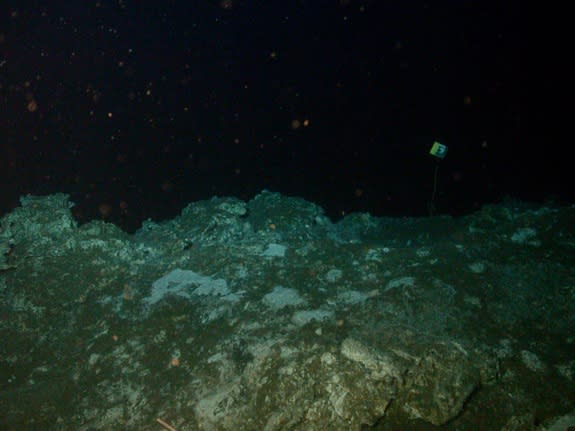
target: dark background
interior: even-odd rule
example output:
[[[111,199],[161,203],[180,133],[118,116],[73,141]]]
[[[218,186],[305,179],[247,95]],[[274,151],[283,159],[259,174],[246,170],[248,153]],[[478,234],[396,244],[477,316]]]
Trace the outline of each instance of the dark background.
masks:
[[[250,199],[263,188],[305,198],[323,206],[333,218],[355,211],[368,211],[375,215],[419,216],[428,214],[437,160],[427,153],[435,139],[449,147],[448,155],[439,165],[436,211],[460,216],[507,196],[536,201],[551,199],[573,202],[573,193],[564,178],[565,160],[550,149],[545,127],[529,133],[526,123],[539,120],[525,113],[526,98],[546,91],[543,79],[525,65],[524,23],[519,1],[484,2],[464,0],[443,2],[363,0],[98,0],[2,1],[0,34],[0,214],[12,210],[22,194],[70,193],[75,204],[74,213],[81,222],[102,217],[133,231],[143,219],[161,220],[175,216],[187,203],[217,195]]]

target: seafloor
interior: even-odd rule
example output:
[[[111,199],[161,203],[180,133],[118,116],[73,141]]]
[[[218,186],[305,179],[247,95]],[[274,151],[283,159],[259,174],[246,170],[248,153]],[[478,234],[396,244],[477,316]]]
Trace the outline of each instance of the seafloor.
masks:
[[[0,219],[0,430],[163,430],[319,430],[564,430],[575,425],[575,208],[510,202],[488,206],[466,217],[382,218],[354,213],[333,224],[315,204],[265,191],[249,202],[220,197],[188,205],[177,218],[159,223],[147,222],[132,236],[101,220],[78,226],[71,213],[68,196],[23,197],[20,207]]]

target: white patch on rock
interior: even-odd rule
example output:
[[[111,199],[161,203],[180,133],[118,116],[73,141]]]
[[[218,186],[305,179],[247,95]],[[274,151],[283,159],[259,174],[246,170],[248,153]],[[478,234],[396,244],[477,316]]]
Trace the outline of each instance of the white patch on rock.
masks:
[[[262,252],[260,256],[267,257],[284,257],[287,247],[283,245],[274,243],[270,243],[269,245],[268,243],[267,249]]]
[[[306,310],[296,311],[293,315],[291,320],[295,325],[299,326],[303,326],[308,323],[314,320],[319,322],[332,319],[334,315],[333,311],[329,310],[316,309],[314,310]]]
[[[175,269],[168,274],[155,281],[152,285],[152,289],[149,295],[142,300],[148,305],[154,305],[166,296],[177,296],[187,299],[191,299],[193,295],[206,296],[219,296],[226,300],[233,301],[239,300],[238,296],[230,291],[224,279],[215,279],[211,277],[198,274],[190,270]]]
[[[305,305],[306,301],[299,294],[297,290],[290,288],[285,288],[281,286],[275,286],[273,291],[267,294],[263,298],[263,303],[269,307],[278,310],[283,308],[287,306],[292,306]]]
[[[546,366],[536,354],[523,349],[520,353],[522,361],[527,368],[534,372],[541,372],[546,370]]]

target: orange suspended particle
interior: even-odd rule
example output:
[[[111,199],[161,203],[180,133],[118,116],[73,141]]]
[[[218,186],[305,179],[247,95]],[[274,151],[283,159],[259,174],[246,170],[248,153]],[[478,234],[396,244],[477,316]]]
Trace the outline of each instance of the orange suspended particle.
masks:
[[[124,285],[123,295],[123,299],[126,301],[131,301],[133,298],[131,287],[127,284]]]
[[[301,127],[301,123],[300,120],[295,119],[291,121],[291,128],[295,130],[295,129],[299,129]]]
[[[168,193],[173,191],[174,189],[174,184],[172,181],[168,180],[164,180],[161,184],[160,187],[162,191]]]
[[[38,107],[38,106],[37,102],[33,99],[29,101],[27,105],[27,109],[29,112],[33,112],[37,111]]]
[[[112,214],[113,208],[110,204],[106,203],[103,203],[98,206],[98,210],[100,214],[103,218],[107,218]]]
[[[177,367],[180,366],[180,359],[177,357],[172,357],[170,361],[170,365],[173,367]]]
[[[270,223],[269,226],[270,230],[274,230],[276,229],[276,225],[274,223]]]
[[[231,0],[222,0],[220,3],[220,7],[227,10],[232,9],[233,5],[233,1]]]

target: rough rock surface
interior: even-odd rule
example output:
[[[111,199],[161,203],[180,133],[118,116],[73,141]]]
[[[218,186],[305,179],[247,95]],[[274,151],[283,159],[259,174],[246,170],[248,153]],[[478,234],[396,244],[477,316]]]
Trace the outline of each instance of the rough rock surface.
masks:
[[[333,224],[316,204],[264,191],[247,203],[234,198],[217,198],[188,205],[177,218],[159,223],[148,221],[132,236],[101,220],[78,226],[71,214],[68,196],[24,197],[20,207],[0,220],[0,429],[86,430],[160,430],[159,418],[179,430],[428,430],[434,429],[545,430],[569,420],[575,401],[575,266],[575,208],[532,207],[516,202],[487,207],[465,218],[391,219],[355,213]]]

